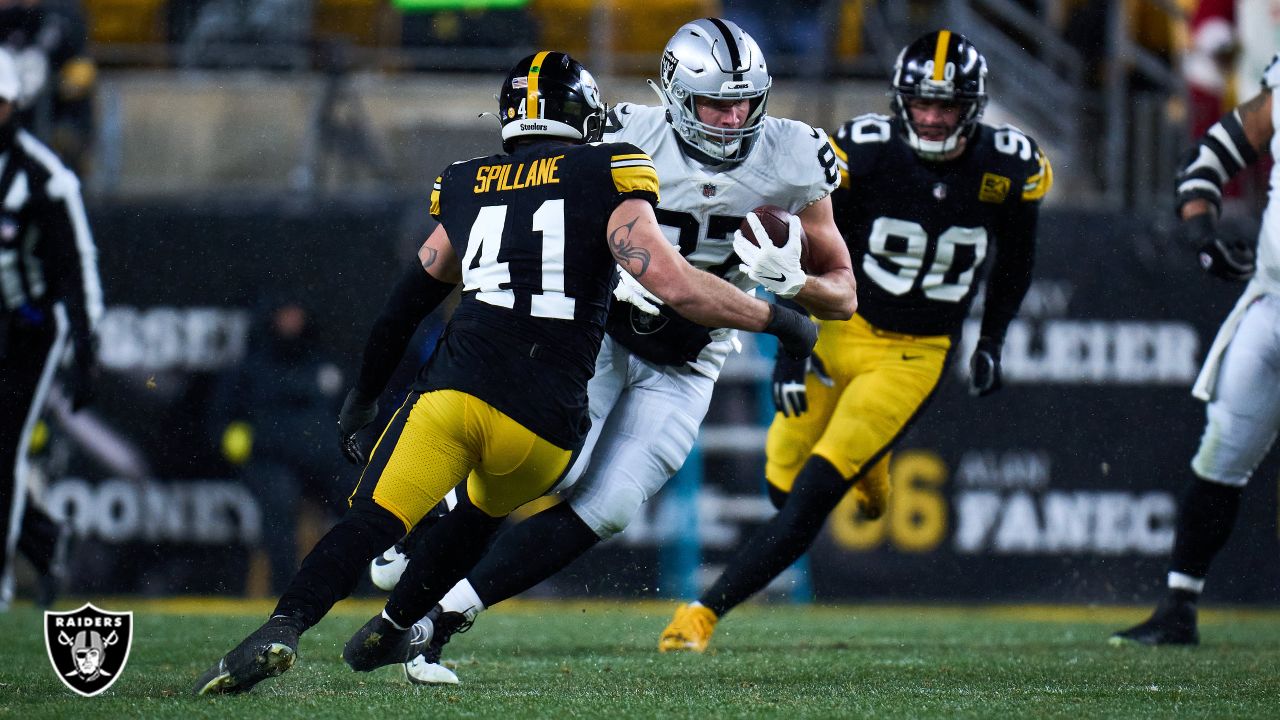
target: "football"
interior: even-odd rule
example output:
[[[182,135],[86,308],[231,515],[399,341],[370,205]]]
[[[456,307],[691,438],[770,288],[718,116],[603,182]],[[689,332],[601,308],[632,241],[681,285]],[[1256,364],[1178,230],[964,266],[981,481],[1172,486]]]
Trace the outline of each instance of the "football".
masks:
[[[763,205],[752,210],[775,247],[781,247],[785,245],[788,239],[790,212],[783,208],[775,205]],[[760,248],[760,239],[756,237],[748,220],[744,218],[740,226],[740,230],[746,239],[756,246]]]
[[[752,210],[775,247],[781,247],[785,245],[788,239],[789,223],[792,214],[784,208],[774,205],[763,205]],[[744,237],[756,247],[760,247],[760,241],[755,235],[749,222],[744,218],[740,225],[740,229]],[[808,245],[807,238],[802,229],[800,238],[801,244],[801,261],[802,267],[808,270]]]

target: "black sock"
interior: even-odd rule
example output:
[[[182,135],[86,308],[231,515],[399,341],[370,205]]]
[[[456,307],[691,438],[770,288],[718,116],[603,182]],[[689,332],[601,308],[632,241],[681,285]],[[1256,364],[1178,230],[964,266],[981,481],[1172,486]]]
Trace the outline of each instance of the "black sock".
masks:
[[[461,503],[442,518],[415,545],[416,551],[386,604],[386,615],[398,626],[409,627],[435,605],[453,585],[471,570],[487,549],[489,539],[502,523],[503,517],[491,517],[471,503]]]
[[[849,482],[825,459],[814,455],[808,460],[798,476],[780,511],[739,550],[722,574],[699,601],[720,617],[759,591],[806,552],[821,529],[828,514],[833,510],[850,487]]]
[[[554,575],[599,542],[600,538],[572,509],[567,502],[561,502],[500,533],[489,551],[466,577],[485,606],[489,607],[525,591]]]
[[[28,494],[27,503],[22,520],[17,546],[17,550],[31,561],[36,570],[42,574],[48,572],[56,544],[62,527]]]
[[[1171,571],[1202,579],[1206,576],[1213,559],[1227,541],[1235,524],[1243,488],[1230,486],[1197,478],[1184,496],[1180,506],[1170,567]]]
[[[404,524],[391,513],[365,498],[357,498],[341,520],[323,537],[306,557],[279,601],[273,614],[295,617],[302,631],[314,626],[336,602],[350,595],[365,572],[370,561],[404,535]],[[292,542],[292,538],[281,538],[276,540]]]

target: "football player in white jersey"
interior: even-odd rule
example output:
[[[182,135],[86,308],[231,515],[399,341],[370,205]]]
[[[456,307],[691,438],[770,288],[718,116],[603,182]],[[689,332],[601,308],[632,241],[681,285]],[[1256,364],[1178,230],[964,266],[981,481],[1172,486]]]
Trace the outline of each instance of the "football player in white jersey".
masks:
[[[710,17],[681,26],[664,49],[658,82],[650,82],[663,101],[661,107],[621,103],[610,112],[604,139],[635,144],[651,156],[658,170],[662,200],[656,212],[665,233],[691,264],[748,289],[760,284],[780,297],[792,299],[821,319],[849,319],[857,305],[850,255],[835,224],[829,195],[840,181],[835,156],[824,132],[797,121],[767,116],[766,106],[771,79],[757,42],[731,21]],[[452,634],[468,627],[478,612],[549,578],[596,544],[624,530],[641,507],[682,466],[695,441],[720,370],[737,342],[733,331],[708,328],[690,322],[656,303],[634,283],[620,282],[605,338],[588,391],[592,426],[584,448],[557,491],[563,501],[502,533],[479,566],[454,588],[421,624],[434,636],[427,650],[405,665],[411,683],[456,683],[456,676],[438,663],[441,648]],[[746,245],[736,230],[754,207],[779,205],[796,215],[785,247]],[[801,231],[807,235],[806,270],[800,265]],[[380,584],[391,584],[385,569],[384,565]]]
[[[1181,503],[1167,582],[1168,592],[1148,621],[1112,635],[1111,644],[1198,645],[1197,604],[1211,562],[1231,534],[1244,487],[1273,444],[1280,426],[1280,235],[1280,207],[1274,192],[1280,180],[1280,164],[1271,168],[1270,193],[1255,251],[1251,243],[1225,239],[1216,230],[1224,183],[1269,150],[1273,157],[1280,157],[1280,136],[1274,131],[1280,122],[1280,107],[1273,103],[1273,89],[1280,85],[1280,58],[1277,54],[1264,73],[1261,92],[1223,117],[1202,136],[1182,167],[1177,182],[1180,233],[1197,252],[1202,268],[1228,281],[1251,281],[1218,332],[1192,393],[1207,404],[1207,423],[1191,467],[1194,477]]]

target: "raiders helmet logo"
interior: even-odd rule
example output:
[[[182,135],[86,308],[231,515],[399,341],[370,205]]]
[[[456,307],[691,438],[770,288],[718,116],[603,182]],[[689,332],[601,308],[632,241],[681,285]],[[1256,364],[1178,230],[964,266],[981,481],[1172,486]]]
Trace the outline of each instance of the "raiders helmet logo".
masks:
[[[669,87],[674,77],[675,72],[678,65],[678,61],[673,52],[666,50],[662,58],[660,71],[661,75],[661,81],[664,88]]]
[[[87,603],[78,609],[70,612],[44,612],[45,643],[50,661],[57,675],[68,688],[81,695],[91,697],[104,692],[116,681],[126,665],[132,641],[132,612],[109,612]]]
[[[650,315],[633,306],[630,309],[630,319],[632,330],[636,335],[648,335],[657,332],[667,325],[669,319],[661,315]]]

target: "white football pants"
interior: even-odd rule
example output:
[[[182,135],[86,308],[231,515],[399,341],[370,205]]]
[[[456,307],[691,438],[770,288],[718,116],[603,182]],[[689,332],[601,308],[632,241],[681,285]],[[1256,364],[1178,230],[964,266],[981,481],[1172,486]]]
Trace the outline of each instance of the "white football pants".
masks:
[[[714,389],[714,380],[685,366],[657,366],[634,357],[626,348],[605,336],[589,388],[591,427],[582,451],[557,492],[601,539],[608,539],[626,528],[645,501],[652,497],[683,464],[693,446]]]
[[[1280,296],[1262,295],[1249,306],[1223,357],[1213,399],[1207,406],[1207,422],[1198,451],[1192,462],[1193,471],[1203,479],[1230,486],[1243,487],[1272,445],[1280,428]]]

